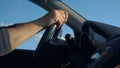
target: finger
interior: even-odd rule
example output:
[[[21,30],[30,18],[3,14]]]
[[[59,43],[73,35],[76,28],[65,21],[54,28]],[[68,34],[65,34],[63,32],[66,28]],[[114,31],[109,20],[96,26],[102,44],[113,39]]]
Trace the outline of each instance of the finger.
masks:
[[[59,21],[58,28],[60,28],[61,27],[63,23],[67,22],[68,17],[68,13],[65,11],[61,11],[61,14],[59,16]]]
[[[60,28],[62,24],[60,20],[57,22],[57,27],[58,25],[57,29],[59,29]]]
[[[65,11],[64,14],[65,12],[65,21],[63,22],[67,22],[68,18],[68,12]]]
[[[63,13],[59,13],[61,14],[58,14],[57,19],[58,17],[58,26],[61,26],[62,22],[63,24],[65,20],[65,15]]]

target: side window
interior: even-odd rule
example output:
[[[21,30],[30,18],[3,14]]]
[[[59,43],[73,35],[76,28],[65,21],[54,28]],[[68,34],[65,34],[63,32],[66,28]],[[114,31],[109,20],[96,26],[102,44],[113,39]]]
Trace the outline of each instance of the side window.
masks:
[[[0,26],[6,26],[18,23],[22,23],[31,21],[41,17],[47,13],[47,11],[46,11],[40,7],[34,4],[28,0],[6,0],[8,1],[4,0],[0,0],[0,10],[1,8],[0,13]],[[40,33],[36,35],[31,38],[23,43],[17,48],[19,49],[33,49],[33,51],[36,47],[38,43],[37,38],[43,33]]]
[[[19,46],[18,45],[18,49],[24,49],[31,50],[35,50],[37,46],[38,45],[41,38],[45,30],[41,31],[40,33],[38,33],[31,38],[27,40]]]

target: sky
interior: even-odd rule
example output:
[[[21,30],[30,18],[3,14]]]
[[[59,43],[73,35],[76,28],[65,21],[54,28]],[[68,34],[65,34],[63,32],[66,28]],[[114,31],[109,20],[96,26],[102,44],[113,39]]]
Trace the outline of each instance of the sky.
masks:
[[[90,20],[101,22],[109,24],[120,27],[120,12],[119,14],[120,10],[120,0],[60,0],[63,1],[65,3],[80,14],[81,15],[87,19]],[[41,17],[47,13],[48,12],[38,6],[32,3],[27,0],[0,0],[0,25],[3,26],[11,25],[17,23],[22,23],[31,21]],[[38,43],[38,40],[43,32],[41,32],[30,39],[26,41],[24,41],[26,42],[22,44],[17,48],[28,49],[35,49]],[[63,27],[64,30],[65,28],[64,32],[67,32],[73,34],[69,27],[68,28],[65,24]]]

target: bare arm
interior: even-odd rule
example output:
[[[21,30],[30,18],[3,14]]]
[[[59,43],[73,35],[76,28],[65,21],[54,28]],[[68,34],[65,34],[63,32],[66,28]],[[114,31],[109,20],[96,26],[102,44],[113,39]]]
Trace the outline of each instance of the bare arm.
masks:
[[[57,22],[59,23],[57,23],[59,27],[65,22],[66,22],[68,17],[68,13],[64,11],[60,10],[54,10],[48,13],[44,16],[43,17],[33,21],[26,23],[18,25],[14,27],[8,28],[8,31],[10,39],[11,46],[12,50],[14,49],[20,44],[31,37],[45,27],[49,26]]]

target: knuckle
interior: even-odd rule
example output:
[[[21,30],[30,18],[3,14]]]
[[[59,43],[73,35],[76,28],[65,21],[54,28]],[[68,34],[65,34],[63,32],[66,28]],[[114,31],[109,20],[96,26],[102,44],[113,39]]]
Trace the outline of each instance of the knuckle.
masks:
[[[57,13],[59,11],[57,10],[53,10],[53,13]]]

